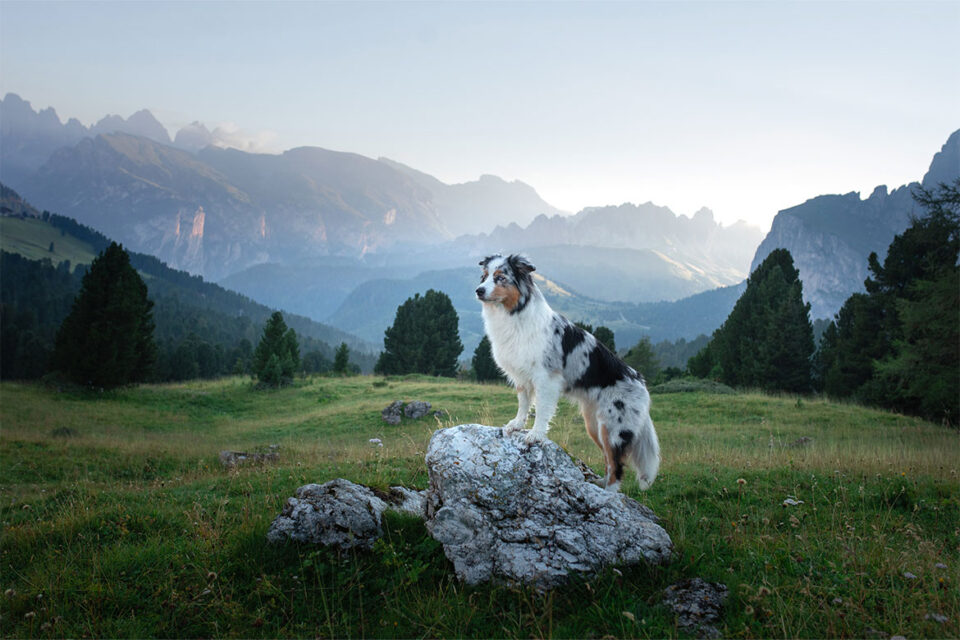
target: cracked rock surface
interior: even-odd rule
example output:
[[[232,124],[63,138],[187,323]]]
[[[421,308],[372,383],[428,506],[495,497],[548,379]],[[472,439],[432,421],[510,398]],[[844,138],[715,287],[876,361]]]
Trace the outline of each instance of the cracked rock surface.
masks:
[[[430,482],[427,492],[426,525],[431,535],[441,543],[459,578],[470,585],[488,581],[530,584],[544,590],[564,583],[571,572],[594,572],[607,565],[668,562],[673,543],[650,509],[621,493],[609,492],[586,480],[584,472],[562,448],[550,441],[527,445],[521,432],[507,435],[499,428],[470,424],[439,430],[433,435],[426,456]]]

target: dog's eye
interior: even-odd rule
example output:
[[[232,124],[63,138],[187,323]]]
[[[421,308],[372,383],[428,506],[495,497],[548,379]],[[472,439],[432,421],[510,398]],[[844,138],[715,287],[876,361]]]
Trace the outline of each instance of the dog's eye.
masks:
[[[502,284],[506,283],[507,280],[505,276],[501,275],[497,275],[494,279],[495,284]]]

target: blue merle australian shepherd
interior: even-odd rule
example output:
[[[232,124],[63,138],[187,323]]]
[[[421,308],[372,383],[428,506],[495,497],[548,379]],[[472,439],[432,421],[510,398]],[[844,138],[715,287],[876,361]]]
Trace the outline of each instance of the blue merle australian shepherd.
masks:
[[[642,377],[592,336],[551,309],[531,276],[535,268],[525,257],[518,255],[495,255],[482,260],[483,277],[475,293],[482,304],[482,314],[495,361],[517,389],[519,407],[517,416],[504,427],[508,433],[524,429],[532,402],[536,407],[535,423],[525,439],[529,443],[544,440],[562,393],[579,403],[588,433],[604,454],[606,464],[605,489],[618,491],[622,478],[624,461],[629,461],[636,471],[641,489],[649,487],[658,472],[660,457],[658,439],[649,413],[650,397]]]

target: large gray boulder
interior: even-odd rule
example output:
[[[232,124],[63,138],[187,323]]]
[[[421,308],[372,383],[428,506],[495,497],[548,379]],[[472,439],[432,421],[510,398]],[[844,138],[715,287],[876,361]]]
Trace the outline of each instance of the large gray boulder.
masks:
[[[673,543],[648,508],[621,493],[609,492],[586,480],[584,471],[559,446],[550,441],[527,446],[520,432],[507,435],[501,429],[469,423],[437,431],[430,441],[426,458],[431,483],[427,491],[426,526],[431,535],[441,543],[459,578],[470,585],[488,581],[529,584],[544,590],[564,583],[571,572],[594,572],[607,565],[647,562],[656,564],[668,561]]]

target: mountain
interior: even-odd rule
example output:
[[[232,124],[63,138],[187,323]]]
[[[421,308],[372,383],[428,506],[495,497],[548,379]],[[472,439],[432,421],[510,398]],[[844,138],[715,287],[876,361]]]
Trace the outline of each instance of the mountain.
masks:
[[[158,327],[163,334],[178,336],[196,332],[217,345],[224,342],[239,330],[255,344],[260,326],[270,316],[274,309],[185,272],[172,269],[155,257],[129,250],[132,265],[143,275],[151,296],[155,301]],[[4,251],[18,254],[31,261],[49,260],[53,267],[59,266],[76,271],[79,264],[87,264],[111,242],[109,238],[69,218],[44,212],[40,214],[13,190],[0,183],[0,193],[4,214],[0,219],[0,240]],[[355,354],[353,361],[371,370],[375,359],[373,355],[380,348],[350,333],[285,311],[285,320],[303,339],[312,341],[303,345],[320,349],[329,360],[333,358],[333,347],[345,341]],[[4,286],[15,296],[20,282],[5,280]],[[167,325],[160,327],[162,319]]]
[[[0,102],[0,182],[16,187],[43,164],[57,149],[74,145],[83,138],[120,131],[154,140],[169,145],[170,139],[166,130],[148,110],[138,111],[127,119],[115,115],[107,116],[89,128],[72,118],[63,124],[52,106],[37,112],[17,94],[9,93]]]
[[[606,326],[614,331],[618,348],[627,349],[644,336],[649,336],[654,342],[662,340],[691,339],[703,334],[709,334],[722,324],[745,287],[745,282],[705,292],[674,302],[632,303],[605,302],[581,295],[563,284],[547,278],[538,271],[534,275],[538,285],[553,308],[574,321]],[[397,307],[414,294],[433,289],[447,293],[459,317],[461,339],[465,349],[461,357],[469,359],[483,334],[480,303],[475,298],[478,267],[428,271],[409,278],[380,278],[367,281],[355,288],[327,322],[342,328],[349,327],[351,332],[371,342],[381,344],[386,327],[392,326]]]
[[[480,180],[448,185],[430,175],[386,158],[379,158],[381,162],[399,171],[430,191],[436,207],[442,214],[446,226],[455,236],[485,232],[499,225],[517,224],[526,225],[539,215],[554,215],[563,213],[540,198],[534,188],[520,181],[508,182],[494,175],[481,175]]]
[[[459,253],[481,254],[485,251],[524,252],[532,257],[540,270],[580,291],[589,291],[592,297],[610,301],[653,302],[661,300],[675,300],[707,290],[737,283],[745,279],[750,258],[762,235],[761,231],[742,222],[729,226],[718,225],[709,209],[703,208],[690,218],[649,202],[644,204],[588,208],[573,216],[538,216],[525,228],[515,224],[497,228],[492,232],[458,239]]]
[[[24,195],[42,207],[64,213],[98,229],[108,229],[113,236],[136,250],[154,255],[178,268],[216,279],[257,264],[274,261],[288,264],[322,255],[358,255],[400,242],[431,242],[449,238],[425,190],[388,166],[361,156],[315,148],[297,148],[278,155],[258,154],[208,147],[197,155],[141,137],[117,133],[82,139],[76,146],[56,150],[45,164],[21,185]]]
[[[911,217],[924,213],[913,199],[912,194],[918,183],[912,183],[890,191],[886,186],[877,186],[868,198],[862,200],[859,193],[819,196],[797,206],[780,211],[775,218],[770,231],[758,247],[751,266],[751,272],[777,247],[790,250],[803,283],[805,300],[811,304],[811,318],[831,318],[851,294],[863,290],[863,283],[869,274],[867,264],[869,253],[876,252],[882,262],[891,241],[909,225]],[[924,188],[931,189],[942,183],[950,183],[960,177],[960,130],[954,132],[933,159],[921,183]]]

